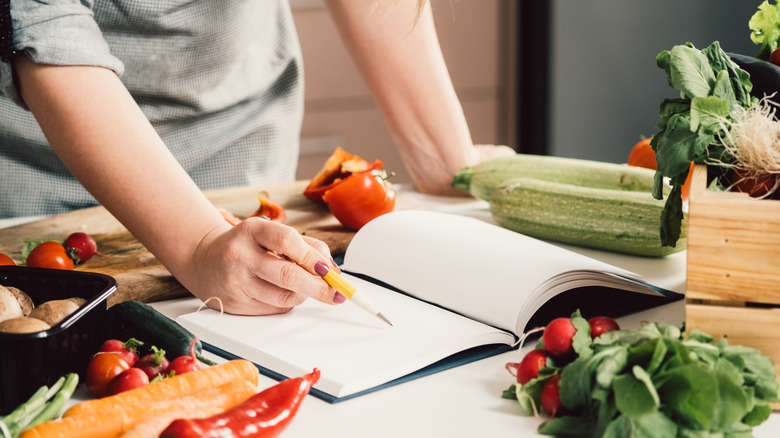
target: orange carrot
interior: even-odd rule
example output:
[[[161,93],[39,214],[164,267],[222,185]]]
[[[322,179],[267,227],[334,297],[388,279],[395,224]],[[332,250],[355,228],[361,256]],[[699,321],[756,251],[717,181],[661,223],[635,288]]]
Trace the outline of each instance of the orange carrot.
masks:
[[[243,379],[256,386],[259,379],[259,373],[256,367],[249,361],[239,359],[207,367],[200,370],[179,375],[156,382],[148,385],[111,396],[85,401],[74,405],[64,413],[63,417],[74,416],[101,416],[105,410],[116,406],[125,409],[131,406],[143,406],[159,401],[177,399],[201,391],[218,386],[236,379]]]
[[[121,406],[114,405],[95,415],[74,415],[42,423],[23,432],[18,438],[63,438],[77,436],[81,438],[114,438],[134,429],[138,425],[152,418],[173,413],[177,414],[159,427],[161,432],[173,419],[188,416],[187,412],[205,410],[221,412],[239,404],[256,393],[256,385],[244,379],[235,379],[227,383],[200,392],[169,400],[163,400],[150,403]]]

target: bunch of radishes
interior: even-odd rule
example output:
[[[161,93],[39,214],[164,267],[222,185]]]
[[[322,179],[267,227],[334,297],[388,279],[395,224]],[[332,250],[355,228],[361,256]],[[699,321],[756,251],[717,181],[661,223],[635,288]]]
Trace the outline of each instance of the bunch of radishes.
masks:
[[[93,356],[88,365],[86,375],[86,384],[90,392],[97,397],[117,394],[129,390],[145,386],[152,382],[172,376],[192,372],[207,366],[194,356],[194,339],[191,345],[190,355],[181,356],[169,361],[164,350],[151,346],[148,353],[144,355],[139,354],[138,350],[144,343],[133,338],[127,341],[112,339],[106,341],[102,344],[99,352]]]
[[[527,353],[519,363],[511,362],[506,364],[506,368],[516,379],[518,385],[524,385],[540,376],[540,371],[548,368],[553,373],[541,389],[540,400],[543,411],[553,418],[563,412],[560,398],[559,383],[561,375],[551,366],[561,367],[575,359],[577,355],[574,346],[578,332],[573,319],[568,317],[562,317],[551,320],[546,327],[533,330],[527,334],[543,331],[541,342],[535,349]],[[594,339],[604,333],[620,329],[618,324],[614,319],[604,316],[598,316],[587,320],[588,324],[587,329],[590,339]]]

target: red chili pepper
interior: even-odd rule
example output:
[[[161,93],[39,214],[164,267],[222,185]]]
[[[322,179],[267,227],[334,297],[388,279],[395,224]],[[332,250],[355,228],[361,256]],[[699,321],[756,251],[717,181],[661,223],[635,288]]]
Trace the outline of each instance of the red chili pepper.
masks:
[[[284,223],[286,219],[286,211],[281,205],[271,200],[266,192],[262,191],[258,193],[258,199],[260,203],[258,209],[250,216],[255,216],[259,217],[264,216],[273,221]]]
[[[242,437],[263,438],[276,437],[286,428],[296,413],[301,403],[310,390],[312,386],[320,377],[320,371],[315,368],[313,372],[304,376],[283,381],[251,397],[239,405],[220,414],[204,419],[179,419],[174,421],[161,433],[160,438],[199,438],[208,437],[223,438]]]

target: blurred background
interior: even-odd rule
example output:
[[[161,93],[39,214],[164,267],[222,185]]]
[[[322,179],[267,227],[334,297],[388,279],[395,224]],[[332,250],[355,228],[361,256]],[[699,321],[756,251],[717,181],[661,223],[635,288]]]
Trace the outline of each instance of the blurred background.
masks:
[[[624,163],[632,146],[641,138],[653,136],[658,120],[658,106],[664,97],[676,97],[676,92],[667,85],[665,73],[654,64],[658,53],[689,41],[701,49],[718,40],[725,51],[755,56],[760,48],[751,42],[748,22],[762,0],[432,0],[437,30],[450,73],[476,143],[505,144],[523,152]],[[380,114],[341,41],[321,0],[291,0],[303,52],[306,78],[306,110],[304,118],[298,180],[313,177],[337,145],[368,160],[383,159],[388,170],[397,172],[392,182],[402,183],[410,181]]]

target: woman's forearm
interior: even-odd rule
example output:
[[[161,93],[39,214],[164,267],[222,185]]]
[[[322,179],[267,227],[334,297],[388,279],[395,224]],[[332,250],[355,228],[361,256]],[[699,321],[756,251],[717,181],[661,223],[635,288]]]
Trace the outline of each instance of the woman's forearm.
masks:
[[[133,99],[113,72],[100,67],[39,65],[20,55],[15,61],[22,96],[36,118],[51,145],[67,167],[86,189],[104,206],[175,275],[182,270],[199,241],[213,229],[225,225],[218,213],[175,160]]]
[[[376,1],[354,0],[328,0],[328,7],[343,37],[386,119],[406,165],[416,185],[422,191],[437,191],[442,185],[448,186],[454,173],[464,165],[472,164],[478,159],[462,109],[449,76],[436,36],[430,6],[426,6],[416,23],[417,0],[388,0]]]

